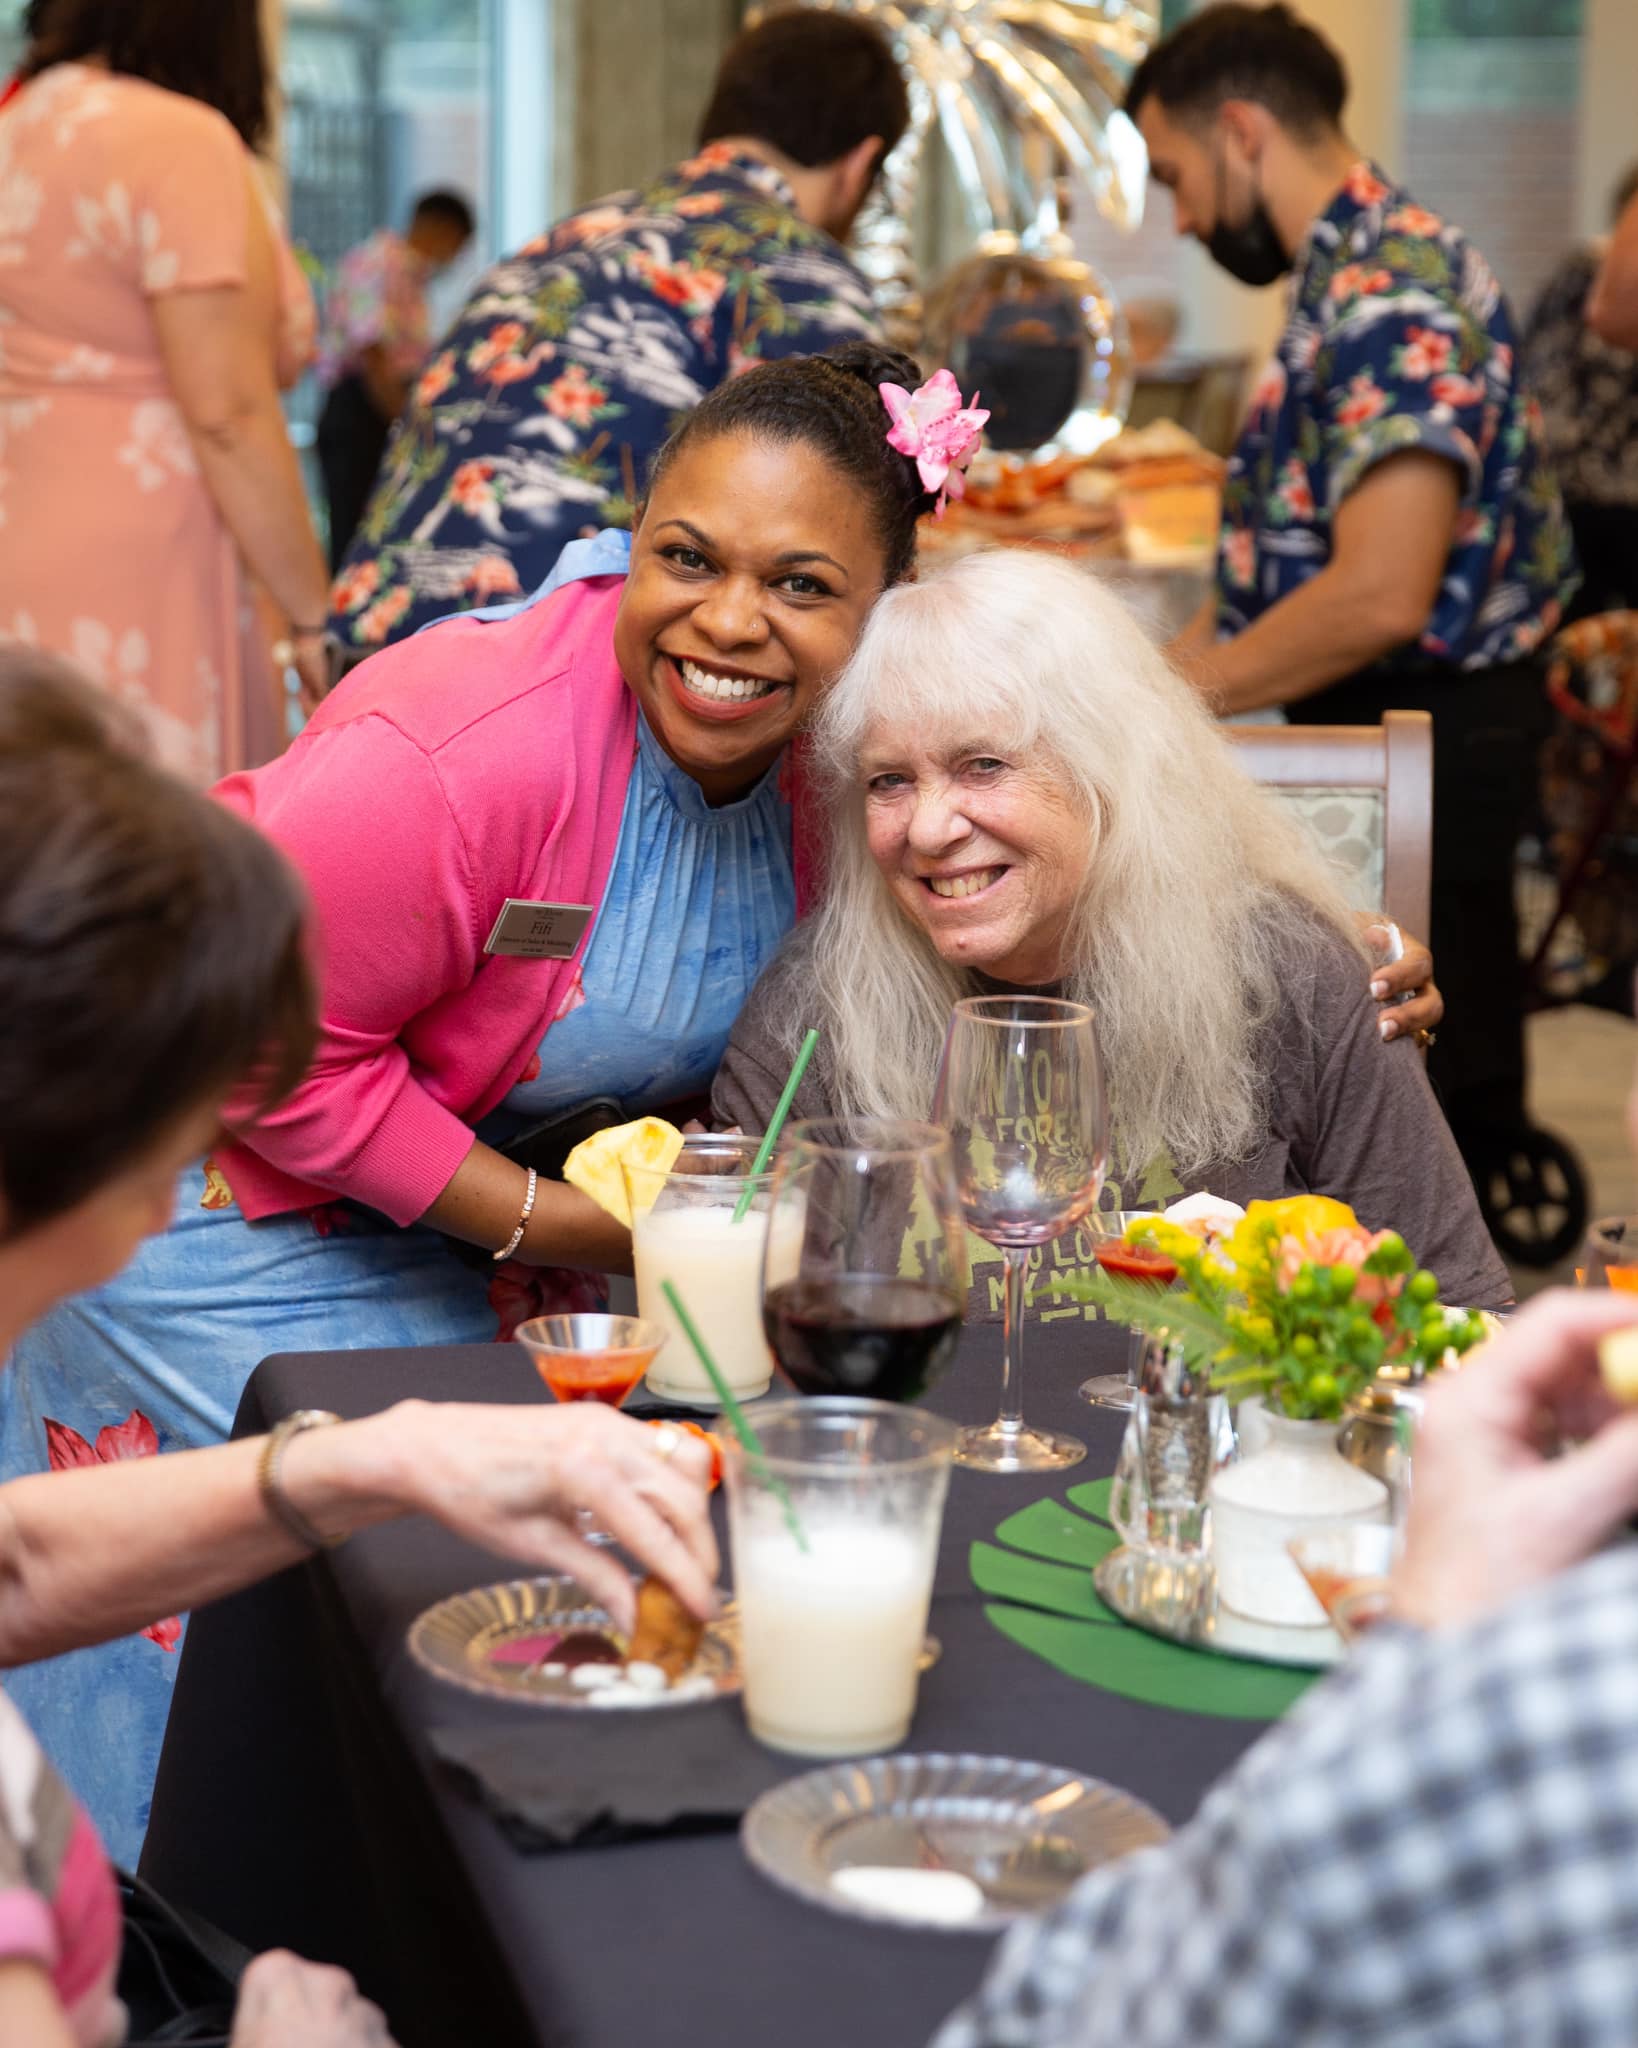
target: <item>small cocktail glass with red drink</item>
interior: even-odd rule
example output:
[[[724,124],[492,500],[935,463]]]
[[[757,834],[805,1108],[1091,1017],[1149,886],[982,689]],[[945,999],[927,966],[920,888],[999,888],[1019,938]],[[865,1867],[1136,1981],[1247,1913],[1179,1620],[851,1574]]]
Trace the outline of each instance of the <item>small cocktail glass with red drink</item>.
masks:
[[[561,1402],[595,1401],[618,1409],[623,1406],[666,1341],[668,1332],[656,1322],[636,1316],[577,1311],[532,1318],[519,1326],[516,1334],[552,1395]],[[614,1540],[584,1508],[577,1515],[578,1532],[589,1542],[606,1543]]]
[[[1116,1211],[1095,1219],[1108,1233],[1094,1246],[1094,1256],[1100,1269],[1122,1279],[1167,1288],[1178,1278],[1179,1269],[1174,1261],[1155,1248],[1124,1242],[1124,1232],[1131,1223],[1155,1211]],[[1078,1392],[1092,1405],[1127,1411],[1133,1408],[1137,1364],[1141,1353],[1142,1335],[1134,1331],[1131,1336],[1126,1373],[1097,1375],[1083,1382]]]

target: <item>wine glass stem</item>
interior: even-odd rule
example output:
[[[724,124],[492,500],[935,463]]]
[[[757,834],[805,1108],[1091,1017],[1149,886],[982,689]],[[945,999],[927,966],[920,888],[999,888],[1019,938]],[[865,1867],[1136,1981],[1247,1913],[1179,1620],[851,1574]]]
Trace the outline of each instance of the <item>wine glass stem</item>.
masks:
[[[1007,1434],[1020,1434],[1023,1428],[1022,1397],[1022,1345],[1028,1260],[1028,1250],[1008,1248],[1004,1252],[1004,1309],[1003,1382],[998,1426]]]

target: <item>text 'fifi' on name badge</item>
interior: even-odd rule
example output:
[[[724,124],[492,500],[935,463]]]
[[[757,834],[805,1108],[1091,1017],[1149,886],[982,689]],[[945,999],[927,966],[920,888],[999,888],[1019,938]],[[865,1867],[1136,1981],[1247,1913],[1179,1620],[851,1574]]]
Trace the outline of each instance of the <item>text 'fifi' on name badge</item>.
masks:
[[[571,959],[592,916],[593,906],[533,901],[507,898],[499,914],[484,948],[485,954],[562,960]]]

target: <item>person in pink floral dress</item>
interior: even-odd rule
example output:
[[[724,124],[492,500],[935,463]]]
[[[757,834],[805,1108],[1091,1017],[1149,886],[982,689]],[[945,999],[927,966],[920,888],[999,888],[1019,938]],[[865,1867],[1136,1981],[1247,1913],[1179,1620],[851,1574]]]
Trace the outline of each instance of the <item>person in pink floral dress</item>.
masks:
[[[0,113],[0,637],[66,655],[143,716],[160,760],[198,784],[268,758],[283,744],[273,666],[247,594],[255,577],[289,625],[304,687],[322,692],[326,577],[279,404],[279,383],[298,376],[313,348],[313,301],[275,220],[250,153],[265,124],[265,81],[254,0],[34,0],[29,56]]]

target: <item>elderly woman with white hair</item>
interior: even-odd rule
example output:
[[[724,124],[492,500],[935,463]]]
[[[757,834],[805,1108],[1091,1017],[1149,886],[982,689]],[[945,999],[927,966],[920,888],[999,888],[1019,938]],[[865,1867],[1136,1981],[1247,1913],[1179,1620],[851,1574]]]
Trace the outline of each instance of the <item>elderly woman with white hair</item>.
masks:
[[[1446,1299],[1495,1309],[1512,1295],[1414,1043],[1383,1041],[1365,981],[1358,928],[1326,867],[1294,822],[1240,770],[1223,735],[1119,599],[1082,572],[1048,555],[1010,551],[975,554],[883,596],[817,721],[816,756],[829,785],[831,837],[826,895],[761,977],[736,1025],[713,1094],[722,1121],[764,1127],[806,1026],[822,1033],[793,1114],[926,1115],[951,1005],[963,995],[1012,990],[1065,995],[1095,1008],[1116,1140],[1106,1208],[1150,1207],[1200,1189],[1241,1202],[1312,1190],[1349,1202],[1368,1225],[1397,1228],[1440,1277]],[[1084,1229],[1079,1244],[1056,1247],[1031,1276],[1029,1308],[1049,1312],[1092,1246]],[[999,1307],[1000,1268],[980,1282],[974,1313]]]

